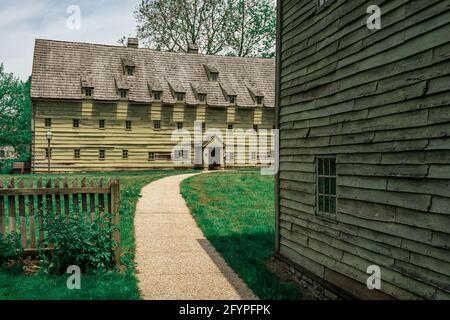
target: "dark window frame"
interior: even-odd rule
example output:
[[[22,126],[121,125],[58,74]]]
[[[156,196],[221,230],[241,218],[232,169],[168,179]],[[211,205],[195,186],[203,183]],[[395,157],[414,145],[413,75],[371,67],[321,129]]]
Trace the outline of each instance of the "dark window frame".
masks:
[[[153,99],[156,101],[161,101],[162,99],[162,92],[160,91],[153,91]]]
[[[136,68],[132,66],[126,66],[125,69],[125,75],[128,76],[134,76],[135,74]]]
[[[177,122],[177,130],[183,130],[184,126],[184,122]]]
[[[155,152],[151,151],[153,152],[148,152],[148,160],[150,161],[154,161],[156,158],[156,152]]]
[[[52,149],[54,148],[45,148],[45,159],[50,159],[48,158],[52,159]]]
[[[75,150],[74,148],[74,159],[80,159],[81,157],[81,149],[76,148]]]
[[[106,150],[104,149],[99,149],[99,160],[105,160],[106,158]]]
[[[105,129],[106,127],[106,120],[104,119],[99,119],[99,129]]]
[[[160,130],[161,128],[161,120],[153,120],[153,129],[156,130]]]
[[[122,152],[122,159],[124,160],[128,160],[129,158],[129,150],[127,149],[123,149]]]
[[[121,99],[127,99],[129,95],[129,90],[127,89],[119,89],[119,95]]]
[[[186,96],[186,94],[181,92],[176,92],[175,94],[175,98],[177,102],[185,102]]]
[[[228,97],[228,101],[229,103],[234,105],[235,103],[236,105],[236,96],[232,95],[229,95]]]
[[[131,131],[132,129],[132,121],[130,120],[126,120],[125,123],[125,128],[127,131]]]
[[[52,118],[45,118],[44,123],[45,128],[51,128],[52,126]]]
[[[86,87],[84,88],[83,89],[83,93],[85,97],[89,98],[93,97],[94,91],[94,89],[92,88]]]
[[[316,158],[316,211],[317,216],[329,219],[335,221],[338,210],[337,178],[337,165],[336,156],[322,156]]]
[[[80,126],[80,120],[78,119],[73,119],[73,127],[74,129],[78,129]]]

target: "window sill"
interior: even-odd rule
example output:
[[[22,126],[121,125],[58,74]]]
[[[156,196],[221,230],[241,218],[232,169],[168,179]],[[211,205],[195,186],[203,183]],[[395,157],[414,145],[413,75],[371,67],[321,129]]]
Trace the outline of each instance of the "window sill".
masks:
[[[315,216],[320,219],[324,221],[337,224],[338,223],[337,218],[337,214],[324,213],[322,212],[316,211]]]

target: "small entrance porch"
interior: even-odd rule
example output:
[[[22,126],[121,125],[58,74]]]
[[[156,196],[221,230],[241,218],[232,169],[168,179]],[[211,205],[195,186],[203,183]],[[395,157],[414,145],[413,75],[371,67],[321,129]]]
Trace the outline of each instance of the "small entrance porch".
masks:
[[[221,139],[216,136],[214,136],[207,141],[203,143],[203,166],[204,170],[221,170],[225,169],[224,152],[224,144]]]

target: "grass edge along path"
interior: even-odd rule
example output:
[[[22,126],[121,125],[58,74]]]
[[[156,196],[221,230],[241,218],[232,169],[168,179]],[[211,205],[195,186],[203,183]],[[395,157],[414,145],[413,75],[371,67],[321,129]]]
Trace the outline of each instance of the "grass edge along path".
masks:
[[[184,180],[181,185],[181,192],[197,223],[202,230],[205,236],[214,246],[230,266],[238,274],[260,299],[267,300],[295,300],[301,298],[300,289],[294,284],[280,281],[277,275],[270,271],[266,265],[267,260],[273,256],[274,250],[275,228],[274,197],[274,188],[273,177],[261,176],[258,171],[218,173],[195,176]]]
[[[57,276],[41,274],[30,276],[0,272],[0,300],[108,300],[112,299],[121,300],[135,300],[140,298],[135,274],[120,274],[113,272],[96,276],[81,276],[81,290],[68,290],[66,284],[68,275]],[[121,220],[121,241],[122,253],[127,252],[134,261],[135,250],[134,217],[137,203],[142,188],[152,182],[168,176],[193,172],[188,170],[179,171],[175,170],[156,170],[154,171],[132,172],[120,172],[60,174],[54,174],[14,175],[0,175],[0,179],[4,181],[13,177],[18,181],[22,179],[29,180],[56,178],[80,179],[84,176],[88,179],[119,179],[121,190],[121,202],[120,206]]]

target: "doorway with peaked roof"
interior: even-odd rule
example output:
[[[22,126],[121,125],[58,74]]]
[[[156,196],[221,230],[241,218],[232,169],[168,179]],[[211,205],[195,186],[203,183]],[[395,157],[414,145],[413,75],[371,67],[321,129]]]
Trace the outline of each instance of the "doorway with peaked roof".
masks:
[[[203,142],[203,166],[205,170],[220,170],[224,169],[225,165],[224,156],[224,144],[220,138],[216,136],[212,136],[208,141]]]

